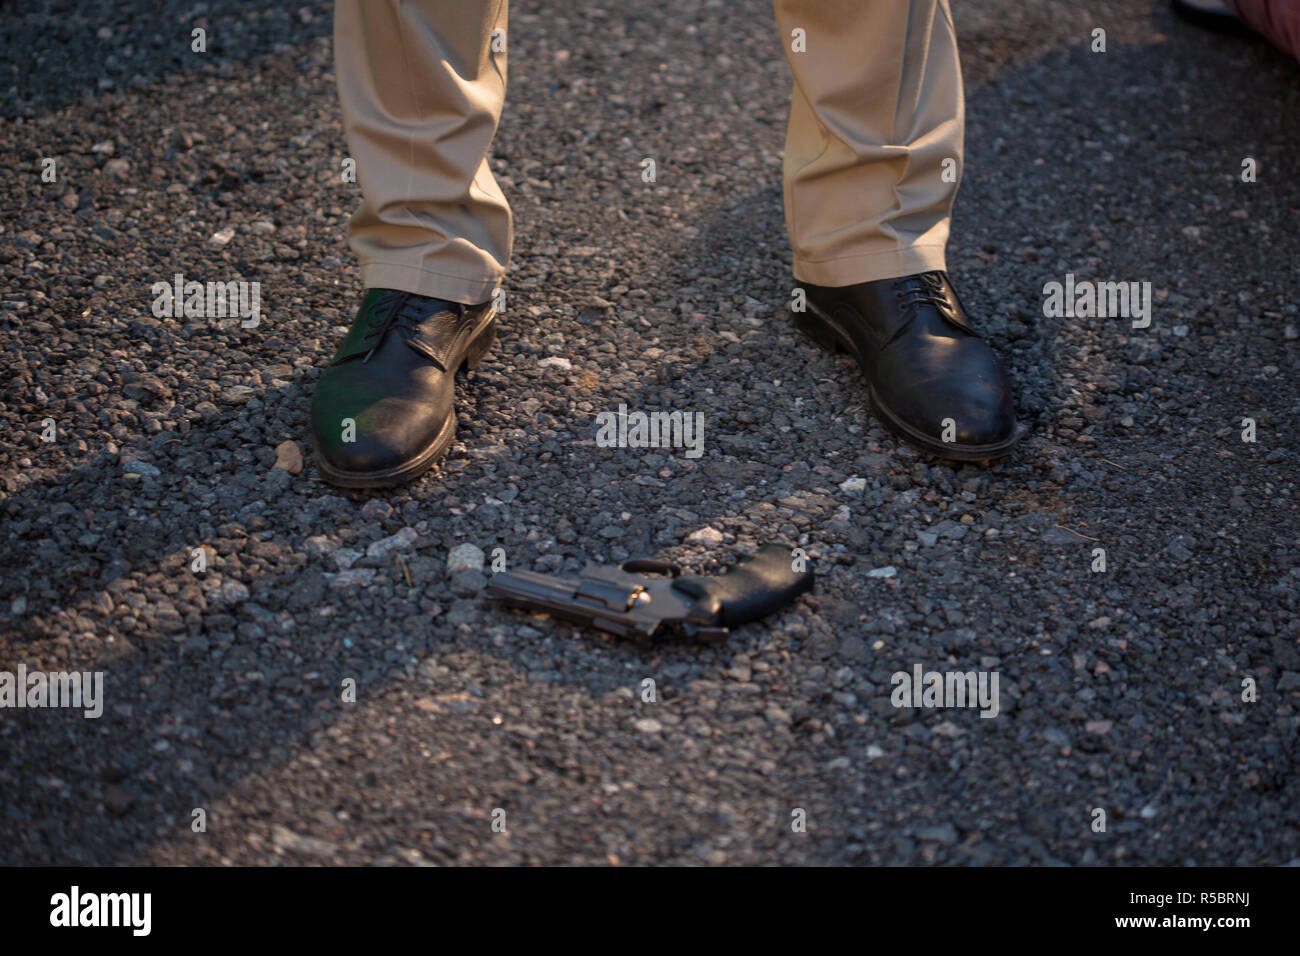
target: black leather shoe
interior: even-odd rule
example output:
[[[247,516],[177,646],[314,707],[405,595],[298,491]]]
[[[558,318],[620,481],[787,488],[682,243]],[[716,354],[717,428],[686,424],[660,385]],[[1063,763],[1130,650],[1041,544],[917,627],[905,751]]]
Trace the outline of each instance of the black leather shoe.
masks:
[[[312,402],[312,428],[318,468],[329,483],[345,487],[386,487],[406,482],[425,472],[449,448],[455,433],[454,376],[462,367],[474,368],[490,348],[495,334],[495,316],[490,303],[468,306],[399,291],[372,288],[365,293],[358,315],[330,365],[321,373]]]
[[[1231,10],[1222,0],[1172,0],[1172,7],[1177,14],[1190,23],[1222,33],[1232,35],[1245,35],[1252,32]]]
[[[987,460],[1004,456],[1019,439],[1008,382],[992,349],[974,334],[945,272],[933,271],[900,278],[879,280],[838,288],[801,284],[806,292],[806,311],[792,313],[793,323],[825,349],[852,354],[867,376],[871,403],[879,419],[895,434],[930,453],[953,460]]]

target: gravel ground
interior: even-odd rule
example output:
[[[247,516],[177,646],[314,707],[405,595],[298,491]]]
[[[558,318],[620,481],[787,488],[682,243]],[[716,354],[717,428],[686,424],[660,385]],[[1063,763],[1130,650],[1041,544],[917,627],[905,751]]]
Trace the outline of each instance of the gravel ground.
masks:
[[[339,180],[344,145],[331,70],[328,5],[138,2],[6,5],[0,23],[9,69],[0,124],[3,378],[0,387],[0,669],[106,670],[106,712],[96,721],[62,709],[0,713],[0,862],[11,864],[758,864],[1280,864],[1300,859],[1296,789],[1300,683],[1296,479],[1300,68],[1259,41],[1218,38],[1176,21],[1161,2],[955,3],[968,87],[968,154],[949,267],[976,322],[1007,357],[1031,434],[1016,455],[991,469],[937,463],[893,442],[870,417],[855,367],[796,338],[783,315],[790,288],[778,167],[790,84],[766,2],[516,0],[511,23],[510,95],[493,165],[517,212],[518,238],[498,347],[460,391],[461,431],[447,462],[411,487],[375,495],[344,494],[320,483],[305,441],[311,386],[358,302],[358,272],[344,241],[357,187]],[[485,604],[482,573],[447,570],[454,547],[502,548],[511,567],[561,571],[653,552],[709,572],[765,539],[802,545],[820,578],[814,595],[714,647],[639,648]],[[705,455],[596,447],[596,414],[619,406],[704,412]],[[261,282],[263,322],[154,318],[150,286],[180,272],[190,279]],[[1119,318],[1043,318],[1042,287],[1066,277],[1151,282],[1155,316],[1144,331]],[[914,667],[999,673],[1001,713],[891,706],[891,674]],[[209,30],[209,53],[188,51],[193,26]],[[41,182],[41,157],[58,158],[58,183]],[[1095,26],[1108,30],[1108,52],[1087,49]],[[1259,160],[1258,182],[1240,181],[1245,156]],[[644,156],[657,158],[658,182],[640,181]],[[1242,418],[1256,420],[1257,442],[1241,441]]]

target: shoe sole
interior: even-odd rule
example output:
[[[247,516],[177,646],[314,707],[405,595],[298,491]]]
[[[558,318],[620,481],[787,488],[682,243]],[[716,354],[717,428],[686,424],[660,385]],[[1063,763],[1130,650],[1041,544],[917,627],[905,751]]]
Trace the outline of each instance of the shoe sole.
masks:
[[[1011,451],[1023,435],[1023,430],[1018,429],[1008,438],[1000,442],[980,445],[943,442],[920,432],[900,419],[880,398],[868,375],[870,404],[877,417],[887,429],[899,437],[929,453],[945,459],[961,461],[990,461],[1003,457]],[[791,311],[792,324],[815,344],[830,353],[846,353],[852,357],[866,377],[865,363],[859,351],[851,339],[842,333],[831,319],[811,302],[806,302],[808,311],[802,313]]]
[[[456,412],[453,404],[451,414],[431,443],[414,457],[400,466],[382,471],[354,472],[337,469],[325,462],[317,450],[315,457],[317,468],[329,484],[345,488],[388,488],[405,484],[424,474],[444,455],[454,440],[456,429]],[[479,365],[493,344],[495,336],[496,313],[492,312],[481,328],[474,334],[457,370],[457,374],[474,369]]]

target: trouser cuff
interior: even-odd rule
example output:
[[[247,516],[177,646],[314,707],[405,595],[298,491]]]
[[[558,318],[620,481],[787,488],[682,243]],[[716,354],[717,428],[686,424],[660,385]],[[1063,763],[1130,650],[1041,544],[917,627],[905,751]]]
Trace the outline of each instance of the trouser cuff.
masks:
[[[874,253],[817,261],[809,261],[795,256],[793,268],[795,277],[798,281],[826,287],[842,287],[869,281],[901,277],[927,271],[946,271],[945,245],[918,245]]]
[[[472,278],[446,274],[399,263],[373,262],[362,265],[363,286],[368,289],[373,288],[392,289],[469,305],[481,304],[492,298],[493,292],[500,284],[505,275]]]

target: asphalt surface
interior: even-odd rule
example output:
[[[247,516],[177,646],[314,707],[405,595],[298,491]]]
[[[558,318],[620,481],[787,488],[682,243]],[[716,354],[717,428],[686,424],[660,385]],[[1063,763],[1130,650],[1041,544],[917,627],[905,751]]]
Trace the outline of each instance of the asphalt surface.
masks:
[[[968,99],[967,157],[948,266],[969,312],[1006,358],[1030,434],[1014,456],[990,469],[938,463],[895,443],[871,417],[856,368],[795,336],[784,318],[790,287],[779,168],[790,82],[766,2],[514,3],[509,99],[492,164],[516,210],[518,237],[498,346],[461,391],[459,439],[442,467],[400,491],[350,495],[321,484],[310,459],[306,425],[313,382],[358,303],[359,275],[344,238],[357,187],[340,179],[344,144],[332,74],[327,5],[132,3],[5,5],[0,157],[7,172],[0,237],[0,669],[105,671],[104,716],[52,709],[0,710],[0,864],[1282,864],[1300,860],[1296,749],[1300,678],[1297,332],[1300,66],[1261,42],[1201,33],[1155,2],[956,3]],[[767,539],[804,547],[819,578],[814,595],[715,646],[641,648],[487,604],[484,573],[448,571],[452,548],[502,549],[509,567],[561,571],[655,553],[710,573]],[[190,279],[261,282],[262,323],[153,317],[151,286],[179,272]],[[619,407],[704,413],[705,454],[596,447],[596,415]],[[1151,282],[1153,322],[1043,316],[1043,286],[1066,278]],[[893,706],[891,675],[915,667],[999,674],[1000,713]],[[308,461],[298,474],[275,465],[281,443],[295,441]],[[193,27],[209,31],[208,53],[189,52]],[[57,158],[58,182],[41,182],[43,157]],[[657,158],[657,183],[641,181],[643,157]],[[1258,160],[1257,182],[1241,181],[1243,158]],[[1096,27],[1107,30],[1107,52],[1088,49]]]

